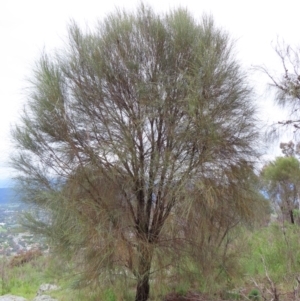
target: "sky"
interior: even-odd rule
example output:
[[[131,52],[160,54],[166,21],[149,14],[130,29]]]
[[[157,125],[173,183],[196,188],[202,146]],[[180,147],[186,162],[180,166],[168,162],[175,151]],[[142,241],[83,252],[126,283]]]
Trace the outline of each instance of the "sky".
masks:
[[[13,172],[8,167],[9,156],[14,150],[11,142],[10,131],[14,124],[18,122],[20,114],[26,103],[26,90],[31,73],[36,61],[44,50],[49,53],[55,49],[63,49],[67,34],[67,26],[73,19],[83,27],[88,26],[92,28],[98,19],[102,19],[117,8],[125,8],[132,11],[140,2],[136,0],[110,0],[106,1],[92,0],[1,0],[0,17],[0,187],[4,185],[7,180],[13,176]],[[180,6],[188,9],[196,18],[200,18],[203,13],[210,14],[214,17],[216,24],[226,30],[236,42],[237,57],[246,71],[251,71],[250,82],[254,87],[256,92],[256,100],[261,109],[261,117],[266,123],[281,119],[282,115],[281,111],[272,105],[272,96],[266,93],[267,78],[252,71],[253,66],[264,65],[274,72],[280,73],[281,67],[273,48],[278,38],[283,39],[289,44],[294,45],[300,44],[299,30],[300,26],[299,9],[299,0],[288,0],[284,1],[274,0],[173,0],[149,0],[143,2],[153,7],[156,12],[162,13]],[[278,148],[269,151],[271,156],[278,152]]]

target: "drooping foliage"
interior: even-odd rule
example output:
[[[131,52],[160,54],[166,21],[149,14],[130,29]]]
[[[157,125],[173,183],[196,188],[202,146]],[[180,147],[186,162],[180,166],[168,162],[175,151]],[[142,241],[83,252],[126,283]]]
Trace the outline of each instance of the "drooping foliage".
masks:
[[[208,248],[217,252],[229,230],[238,224],[254,217],[258,202],[257,192],[249,179],[254,176],[253,166],[258,154],[255,149],[258,136],[251,90],[247,84],[246,76],[235,59],[231,40],[225,32],[215,26],[211,17],[203,17],[199,23],[186,10],[178,9],[164,15],[158,15],[142,4],[135,13],[119,11],[109,16],[94,30],[81,31],[75,23],[70,26],[68,46],[54,55],[43,54],[35,68],[27,104],[20,123],[12,133],[18,152],[12,160],[13,167],[19,171],[19,181],[28,197],[28,201],[49,212],[51,219],[46,221],[28,219],[35,228],[52,239],[52,245],[61,253],[65,252],[76,262],[80,263],[84,281],[89,284],[107,271],[119,277],[130,275],[137,280],[136,300],[148,300],[150,290],[149,281],[152,271],[167,268],[170,273],[173,266],[185,262],[187,257],[204,263]]]

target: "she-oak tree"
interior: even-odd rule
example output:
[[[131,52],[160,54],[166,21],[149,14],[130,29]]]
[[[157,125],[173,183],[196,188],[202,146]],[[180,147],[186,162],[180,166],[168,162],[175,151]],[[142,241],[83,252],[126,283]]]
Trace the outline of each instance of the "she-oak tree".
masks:
[[[253,214],[255,199],[249,180],[257,154],[254,148],[258,136],[251,90],[247,84],[246,78],[234,56],[233,45],[227,34],[216,27],[210,17],[205,17],[198,23],[186,10],[178,9],[164,15],[158,15],[142,4],[135,13],[117,12],[107,17],[95,30],[82,32],[75,23],[70,26],[68,46],[54,55],[42,55],[35,68],[27,103],[20,123],[12,132],[17,151],[12,160],[13,167],[19,172],[19,180],[30,202],[49,211],[51,218],[46,224],[40,220],[34,221],[35,227],[51,238],[54,247],[67,251],[84,265],[82,269],[85,281],[97,280],[103,270],[116,271],[120,277],[122,269],[137,279],[136,300],[143,301],[149,298],[149,280],[152,272],[158,265],[161,253],[168,256],[166,266],[171,269],[174,257],[180,258],[189,254],[195,255],[203,242],[219,244],[231,228]],[[209,235],[202,234],[203,226],[209,231]]]

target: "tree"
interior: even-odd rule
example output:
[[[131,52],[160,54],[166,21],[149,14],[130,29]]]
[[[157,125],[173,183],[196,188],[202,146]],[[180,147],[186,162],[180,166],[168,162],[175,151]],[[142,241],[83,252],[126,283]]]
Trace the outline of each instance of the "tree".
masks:
[[[287,157],[279,157],[275,160],[264,167],[261,174],[267,191],[274,202],[280,206],[284,219],[289,219],[292,224],[296,223],[295,222],[295,217],[294,210],[299,210],[299,194],[300,172],[300,162],[294,157],[291,156]]]
[[[276,48],[275,46],[275,51],[279,58],[281,62],[282,68],[282,73],[278,76],[271,73],[265,66],[258,68],[266,74],[271,81],[269,85],[275,92],[275,101],[279,106],[284,107],[288,109],[289,117],[288,119],[279,121],[277,125],[281,125],[281,127],[286,128],[292,128],[296,134],[300,126],[299,106],[300,94],[300,67],[299,48],[294,48],[289,45],[286,45],[283,41],[282,43],[278,42]],[[270,135],[277,134],[278,127],[273,127],[273,129]]]
[[[299,141],[295,146],[295,143],[292,142],[294,141],[290,141],[286,143],[282,142],[280,144],[280,149],[281,149],[283,154],[287,157],[299,157],[300,153],[300,145]]]
[[[168,268],[188,254],[195,255],[200,245],[220,244],[230,229],[254,216],[256,196],[248,180],[253,171],[253,165],[257,157],[255,146],[258,136],[251,90],[247,84],[246,77],[235,59],[231,40],[225,32],[215,27],[211,17],[203,17],[199,23],[185,10],[179,9],[162,16],[156,14],[149,8],[141,5],[135,14],[119,11],[109,16],[93,31],[82,32],[75,23],[70,26],[68,44],[65,49],[51,56],[43,54],[34,71],[27,103],[20,124],[13,130],[13,138],[18,152],[12,159],[12,165],[19,173],[19,181],[30,202],[51,212],[51,219],[46,223],[40,220],[33,221],[36,228],[51,238],[54,246],[61,250],[66,250],[83,264],[84,278],[88,284],[97,279],[104,270],[116,271],[119,276],[131,273],[137,281],[136,300],[143,301],[149,298],[149,279],[162,254],[168,254]]]

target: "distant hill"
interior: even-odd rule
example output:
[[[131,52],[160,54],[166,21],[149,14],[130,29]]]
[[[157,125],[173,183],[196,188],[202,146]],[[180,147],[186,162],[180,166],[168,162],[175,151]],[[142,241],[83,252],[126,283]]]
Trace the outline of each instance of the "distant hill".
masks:
[[[16,193],[13,188],[0,188],[0,204],[6,204],[10,202],[16,202],[20,201],[20,198]]]

